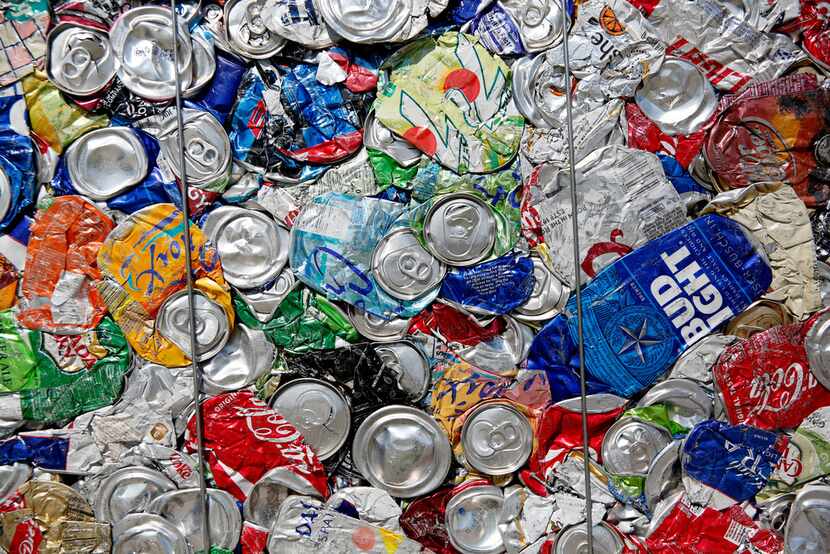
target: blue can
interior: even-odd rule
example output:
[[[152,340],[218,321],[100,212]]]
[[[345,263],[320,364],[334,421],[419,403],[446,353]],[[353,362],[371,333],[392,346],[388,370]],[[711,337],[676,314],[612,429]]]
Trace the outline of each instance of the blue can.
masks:
[[[29,137],[18,132],[26,127],[25,115],[26,111],[23,95],[0,96],[0,232],[9,228],[23,211],[33,204],[36,195],[37,181],[35,155],[35,146]],[[15,120],[22,115],[22,120]]]
[[[524,304],[532,293],[535,282],[533,271],[533,262],[529,256],[511,253],[504,256],[466,268],[455,268],[445,276],[439,296],[447,301],[461,306],[473,312],[489,315],[503,315]]]
[[[608,386],[613,393],[629,397],[647,387],[668,370],[687,347],[718,328],[745,309],[770,286],[772,274],[765,256],[757,250],[749,234],[740,224],[719,215],[707,215],[648,243],[611,264],[582,290],[585,369],[592,379]],[[577,335],[576,298],[572,296],[564,312],[549,322],[533,340],[527,362],[531,369],[545,369],[556,376],[552,383],[576,374],[578,359],[573,348]]]
[[[67,456],[69,449],[69,438],[56,436],[39,436],[21,435],[0,441],[0,465],[9,465],[15,463],[27,463],[48,470],[65,470],[67,465]]]

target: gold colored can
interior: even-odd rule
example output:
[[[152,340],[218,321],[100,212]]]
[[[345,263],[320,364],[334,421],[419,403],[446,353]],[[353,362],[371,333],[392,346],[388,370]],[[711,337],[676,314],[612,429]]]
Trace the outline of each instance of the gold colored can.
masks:
[[[725,334],[732,335],[745,339],[755,334],[769,329],[776,326],[791,324],[794,320],[794,316],[786,306],[782,303],[769,300],[759,300],[750,305],[747,309],[733,318],[726,327]]]

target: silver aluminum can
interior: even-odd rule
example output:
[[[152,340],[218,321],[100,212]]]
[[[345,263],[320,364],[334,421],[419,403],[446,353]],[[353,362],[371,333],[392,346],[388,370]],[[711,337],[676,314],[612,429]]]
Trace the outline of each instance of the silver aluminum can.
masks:
[[[397,318],[389,320],[380,317],[368,312],[362,311],[350,305],[346,305],[346,310],[350,321],[359,334],[374,342],[393,342],[398,341],[407,336],[410,323],[410,319],[402,318]]]
[[[410,167],[418,163],[422,157],[421,151],[413,146],[407,141],[397,136],[389,129],[376,119],[374,110],[371,110],[366,117],[364,124],[364,133],[363,142],[365,146],[381,152],[393,158],[397,163],[403,167]]]
[[[472,346],[458,348],[456,352],[464,360],[475,366],[497,374],[512,374],[516,372],[519,365],[524,361],[527,356],[534,334],[531,328],[510,316],[503,316],[506,323],[506,329],[502,334]]]
[[[263,16],[266,27],[285,39],[301,44],[306,47],[316,49],[329,47],[334,44],[329,34],[327,27],[314,3],[310,0],[265,0],[263,7]]]
[[[713,402],[712,397],[707,390],[694,381],[687,379],[676,378],[665,380],[655,385],[647,391],[638,403],[640,407],[663,403],[667,408],[669,419],[689,429],[693,428],[697,424],[712,417],[713,411]]]
[[[47,37],[46,73],[51,83],[66,93],[83,97],[93,95],[107,87],[116,73],[116,60],[111,47],[109,38],[106,33],[95,28],[73,23],[59,23],[49,33]]]
[[[588,540],[586,524],[582,523],[561,529],[556,536],[553,548],[553,554],[573,554],[587,551]],[[607,523],[601,522],[593,526],[591,531],[593,548],[593,554],[621,554],[624,548],[624,544],[618,533]]]
[[[218,353],[228,341],[230,333],[228,317],[223,307],[209,299],[204,293],[194,289],[193,294],[194,308],[197,326],[196,332],[197,338],[197,348],[196,357],[198,361],[205,361]],[[188,357],[192,356],[190,345],[190,330],[188,300],[187,290],[182,290],[168,297],[159,308],[156,320],[156,325],[161,334],[181,349]]]
[[[698,341],[683,353],[675,364],[670,374],[670,378],[682,378],[691,379],[706,384],[712,383],[712,368],[727,346],[741,339],[733,335],[711,334]]]
[[[290,496],[299,494],[309,496],[316,496],[320,493],[303,477],[285,467],[278,467],[271,470],[258,480],[249,493],[243,505],[243,517],[246,522],[250,522],[267,529],[271,529],[276,522],[283,502]]]
[[[625,398],[608,393],[600,393],[586,396],[586,413],[605,413],[624,406],[629,401]],[[563,400],[554,405],[573,411],[581,411],[581,397],[574,398]]]
[[[297,282],[293,272],[289,267],[285,267],[278,276],[272,283],[261,289],[243,290],[236,289],[239,295],[243,300],[259,322],[266,323],[271,320],[282,302],[287,296],[296,287]]]
[[[187,88],[183,90],[183,96],[188,98],[195,96],[205,88],[212,80],[215,74],[216,68],[216,62],[213,44],[200,35],[192,33],[191,37],[193,50],[192,73],[191,83]]]
[[[222,262],[223,273],[227,282],[239,289],[251,289],[260,287],[274,281],[284,268],[288,258],[289,231],[276,223],[267,213],[238,206],[222,206],[210,212],[203,225],[203,231],[216,247]]]
[[[504,498],[500,488],[488,485],[476,485],[465,489],[452,496],[445,509],[445,525],[448,536],[453,547],[463,554],[496,554],[504,551],[504,543],[498,526],[504,502]]]
[[[131,9],[121,15],[115,22],[110,30],[110,43],[118,64],[117,74],[126,87],[137,95],[150,100],[169,100],[175,97],[176,84],[175,73],[179,73],[182,89],[188,89],[192,79],[192,61],[193,53],[192,44],[184,20],[179,20],[178,44],[179,66],[175,67],[171,12],[167,8],[156,6],[145,6]]]
[[[653,461],[657,454],[671,442],[671,437],[667,431],[650,423],[631,417],[623,417],[610,427],[603,439],[601,449],[604,467],[609,473],[617,475],[635,475],[646,476]]]
[[[224,12],[224,18],[225,38],[234,53],[249,59],[267,59],[282,50],[286,43],[286,39],[271,31],[266,26],[263,10],[265,6],[265,0],[229,0],[225,3]]]
[[[804,346],[806,351],[811,373],[825,388],[830,388],[830,312],[823,312],[816,320],[805,336]]]
[[[29,465],[22,463],[16,462],[8,465],[0,465],[0,499],[8,498],[22,485],[32,477],[32,469]]]
[[[489,402],[480,405],[472,410],[467,416],[462,427],[460,440],[466,462],[475,469],[485,474],[495,476],[508,475],[520,468],[527,460],[532,450],[534,433],[529,420],[524,414],[507,402]]]
[[[786,525],[793,502],[796,496],[796,493],[785,493],[766,501],[757,503],[760,513],[758,521],[760,526],[774,531],[783,535],[785,531]]]
[[[186,172],[189,184],[206,190],[223,189],[228,181],[232,166],[232,158],[230,141],[226,131],[215,117],[207,112],[186,108],[183,112],[183,130],[185,145],[185,168],[180,167],[179,148],[179,135],[173,110],[169,112],[160,120],[161,128],[157,135],[162,152],[172,171],[179,178]]]
[[[431,492],[442,484],[448,474],[452,457],[451,446],[443,430],[434,419],[421,410],[401,405],[391,405],[380,409],[369,415],[358,428],[354,438],[352,450],[353,460],[358,470],[373,486],[386,490],[391,496],[399,498],[412,498]]]
[[[103,480],[98,489],[92,504],[97,519],[105,522],[116,523],[120,521],[127,515],[131,513],[144,511],[152,500],[164,493],[177,489],[176,484],[162,473],[142,466],[130,466],[115,471]]]
[[[817,140],[814,147],[814,155],[817,162],[820,166],[826,167],[830,167],[830,134],[826,134]]]
[[[794,553],[807,554],[824,554],[830,551],[830,486],[824,485],[807,485],[798,492],[792,504],[785,529],[785,551]]]
[[[273,367],[276,351],[274,344],[269,341],[265,333],[258,329],[250,328],[240,323],[236,325],[228,341],[218,354],[214,356],[202,365],[202,373],[205,384],[217,390],[226,391],[238,390],[252,384],[262,375],[268,372]]]
[[[424,238],[428,248],[434,256],[445,263],[456,266],[466,266],[473,265],[489,257],[495,242],[496,228],[495,217],[491,209],[483,200],[472,194],[462,192],[449,194],[437,200],[425,215],[424,224]]]
[[[112,554],[190,554],[190,549],[183,533],[176,526],[159,515],[142,513],[132,513],[115,522],[112,529]]]
[[[431,367],[428,359],[421,349],[409,342],[397,342],[374,346],[374,350],[381,359],[385,369],[395,375],[398,389],[404,392],[410,401],[415,402],[424,397],[428,390],[431,382]]]
[[[680,456],[682,447],[682,441],[673,441],[655,456],[650,466],[644,482],[643,491],[647,506],[653,511],[659,501],[667,497],[678,488],[682,488]]]
[[[340,488],[327,499],[325,504],[326,508],[337,511],[343,502],[347,503],[357,511],[360,520],[389,530],[399,534],[403,534],[398,520],[402,513],[401,508],[393,498],[385,491],[374,487],[362,486]]]
[[[514,310],[514,317],[523,321],[542,321],[550,319],[562,311],[567,303],[570,295],[570,289],[550,271],[541,258],[537,256],[531,256],[534,267],[534,287],[529,298],[525,303]]]
[[[1,166],[0,169],[0,222],[5,217],[11,207],[11,200],[12,196],[11,185],[9,178]]]
[[[320,460],[326,460],[335,455],[346,442],[351,426],[351,412],[348,400],[338,389],[322,380],[310,378],[302,378],[288,382],[276,391],[271,401],[271,406],[300,431],[306,442],[314,451]]]
[[[201,535],[203,502],[198,487],[167,492],[157,497],[148,505],[147,512],[160,515],[179,529],[186,538],[192,552],[206,549]],[[233,497],[225,491],[216,489],[208,489],[208,515],[211,532],[210,534],[212,546],[232,550],[236,547],[241,531],[241,516]]]
[[[96,201],[104,201],[141,182],[147,174],[149,163],[147,153],[137,135],[128,127],[108,127],[88,132],[73,142],[66,151],[65,158],[66,165],[73,187],[82,195]]]
[[[667,56],[657,72],[646,77],[635,93],[635,102],[647,117],[653,121],[664,133],[671,135],[688,135],[700,129],[713,114],[718,102],[714,88],[699,69],[693,64],[683,59]]]
[[[358,43],[401,42],[414,38],[427,24],[426,9],[428,5],[434,16],[445,6],[446,2],[430,2],[411,0],[374,0],[370,2],[357,3],[351,0],[319,0],[317,6],[326,23],[335,34],[349,41]]]
[[[421,246],[412,230],[407,227],[395,229],[381,239],[375,248],[372,258],[372,274],[379,286],[391,296],[401,300],[412,300],[423,296],[440,287],[447,270],[446,266]]]
[[[541,52],[559,44],[562,40],[563,14],[560,3],[556,0],[499,0],[500,5],[511,15],[518,27],[522,44],[527,52]]]

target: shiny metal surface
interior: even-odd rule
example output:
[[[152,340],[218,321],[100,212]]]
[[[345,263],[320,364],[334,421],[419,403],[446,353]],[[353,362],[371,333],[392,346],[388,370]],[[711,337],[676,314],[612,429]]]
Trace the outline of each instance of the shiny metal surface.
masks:
[[[208,298],[204,293],[194,289],[193,296],[198,347],[195,358],[202,362],[217,354],[224,346],[229,339],[230,333],[227,315],[222,307]],[[182,290],[168,297],[159,308],[156,320],[156,324],[161,334],[181,349],[187,356],[191,357],[189,312],[187,290]]]
[[[263,16],[263,10],[266,0],[229,0],[225,3],[224,12],[224,23],[227,42],[235,53],[249,59],[264,59],[272,56],[282,50],[286,43],[285,39],[267,28]]]
[[[830,389],[830,312],[826,312],[818,317],[806,334],[804,345],[809,363],[811,374],[825,387]]]
[[[400,300],[411,300],[422,296],[440,287],[447,270],[446,266],[437,259],[420,245],[413,231],[408,227],[394,230],[382,238],[375,248],[372,259],[372,274],[379,286],[390,295]]]
[[[265,474],[253,487],[249,493],[243,505],[243,517],[245,521],[253,523],[270,530],[276,521],[283,502],[291,496],[295,499],[298,494],[316,496],[320,493],[303,477],[293,472],[287,467],[277,467]]]
[[[815,142],[814,149],[814,155],[818,164],[824,167],[830,167],[830,134],[826,134]]]
[[[264,22],[267,28],[287,40],[291,40],[310,48],[325,48],[333,44],[326,25],[318,13],[313,2],[303,2],[295,0],[265,0],[262,11]]]
[[[377,342],[393,342],[401,340],[407,335],[410,324],[410,319],[402,318],[396,318],[391,320],[387,320],[368,312],[362,311],[348,304],[347,313],[350,321],[359,334],[370,340]]]
[[[676,440],[667,445],[653,459],[644,483],[643,492],[648,508],[653,510],[658,502],[682,486],[680,457],[682,446],[682,441]]]
[[[411,20],[415,15],[422,15],[422,27],[426,25],[426,18],[421,14],[414,13],[419,7],[422,13],[425,6],[412,0],[379,0],[357,3],[350,0],[320,0],[317,5],[323,18],[336,35],[356,43],[370,43],[407,40],[420,30],[416,28],[413,33]]]
[[[62,91],[79,96],[88,96],[102,90],[110,83],[116,72],[116,60],[106,33],[97,29],[73,23],[58,23],[47,35],[47,52],[45,66],[48,79]]]
[[[0,167],[0,220],[4,219],[11,206],[11,199],[12,195],[11,186],[9,179],[2,167]]]
[[[668,432],[649,423],[629,417],[624,417],[611,426],[603,440],[601,450],[605,469],[611,474],[626,475],[647,475],[652,462],[659,452],[672,441]]]
[[[445,480],[451,464],[451,447],[444,432],[435,420],[423,411],[406,406],[392,405],[380,409],[371,414],[360,426],[355,434],[352,451],[354,462],[358,470],[372,485],[385,490],[394,497],[409,498],[422,495],[435,489]]]
[[[420,161],[422,157],[421,151],[405,140],[396,136],[393,132],[377,120],[373,110],[368,113],[364,123],[364,130],[363,141],[365,146],[382,152],[390,156],[400,165],[404,167],[411,167]]]
[[[670,373],[670,377],[691,379],[703,383],[712,383],[712,368],[726,347],[741,339],[733,335],[711,334],[698,341],[682,354],[678,359]]]
[[[198,487],[173,491],[162,494],[149,504],[147,511],[161,516],[178,528],[186,538],[190,547],[193,552],[204,549],[201,531],[203,506]],[[229,493],[216,489],[207,489],[209,506],[208,511],[212,546],[231,550],[236,547],[241,530],[241,516],[234,499]]]
[[[250,289],[259,287],[273,281],[282,271],[286,264],[288,257],[289,231],[278,224],[266,213],[237,206],[222,206],[210,212],[203,225],[203,231],[215,245],[220,256],[224,276],[231,285],[241,289]]]
[[[586,403],[586,413],[604,413],[624,406],[629,401],[625,398],[608,393],[600,393],[586,396],[585,405]],[[580,398],[573,398],[558,402],[554,405],[560,406],[573,411],[580,411],[582,402]]]
[[[236,290],[239,294],[258,321],[265,323],[271,320],[282,302],[291,291],[296,287],[297,283],[296,277],[290,267],[285,267],[273,282],[264,288],[249,290]]]
[[[468,193],[453,193],[440,198],[428,211],[424,220],[424,238],[428,248],[435,257],[448,264],[458,266],[467,266],[480,262],[489,256],[494,244],[496,229],[495,217],[487,204],[476,196]]]
[[[586,525],[582,523],[562,529],[556,536],[553,549],[553,554],[581,554],[589,552],[596,554],[618,554],[622,553],[624,546],[622,541],[616,532],[605,522],[600,522],[592,528],[591,534],[592,540],[592,550],[588,548],[588,534]]]
[[[510,474],[522,466],[527,460],[533,448],[533,429],[526,416],[507,402],[484,403],[473,409],[464,422],[461,433],[461,442],[466,460],[473,468],[485,474],[497,476]]]
[[[830,551],[830,486],[824,485],[807,485],[798,492],[791,506],[785,529],[785,552],[795,554],[824,554]]]
[[[570,289],[547,268],[542,259],[537,256],[532,256],[533,266],[533,272],[535,280],[534,287],[530,297],[523,305],[515,309],[514,317],[528,321],[543,321],[551,318],[563,310],[570,296]]]
[[[214,116],[207,112],[191,109],[185,109],[182,114],[185,158],[184,165],[189,183],[195,185],[207,184],[227,176],[230,172],[232,161],[231,145],[227,132]],[[178,157],[179,145],[179,135],[174,121],[168,121],[158,138],[162,151],[170,162],[171,168],[177,177],[181,178],[183,172],[181,163]]]
[[[65,154],[65,162],[73,186],[79,193],[95,201],[104,201],[141,182],[147,174],[149,161],[143,145],[135,133],[126,127],[108,127],[87,132],[71,144]]]
[[[301,432],[305,440],[321,460],[325,460],[333,456],[345,443],[350,432],[351,413],[348,401],[343,394],[333,386],[319,379],[303,378],[288,382],[277,390],[270,405]]]
[[[17,462],[12,464],[0,465],[0,498],[7,498],[18,489],[18,487],[30,479],[32,475],[32,468],[27,464]]]
[[[562,39],[563,15],[561,8],[556,0],[499,0],[500,5],[513,17],[518,26],[524,48],[529,52],[539,52],[550,48],[560,43]]]
[[[496,486],[472,486],[454,495],[447,504],[445,512],[445,524],[450,541],[453,547],[463,554],[496,554],[504,551],[504,544],[498,526],[504,500],[501,489]]]
[[[658,383],[648,390],[639,402],[637,406],[648,406],[656,404],[663,404],[667,406],[668,415],[671,420],[689,429],[693,427],[698,423],[711,418],[713,413],[713,399],[706,390],[694,381],[687,379],[674,378]]]
[[[381,359],[385,369],[393,373],[396,377],[398,388],[406,393],[409,399],[414,402],[421,399],[426,393],[431,381],[431,367],[426,355],[416,346],[408,342],[394,342],[376,346],[375,351]]]
[[[273,365],[276,352],[274,344],[269,341],[265,333],[261,330],[248,327],[238,322],[228,341],[220,351],[202,365],[203,378],[205,383],[216,389],[224,391],[237,390],[253,384],[257,378],[269,371]]]
[[[190,554],[190,549],[184,535],[177,527],[162,517],[154,514],[134,513],[126,516],[114,523],[112,531],[112,554]]]
[[[159,6],[144,6],[131,9],[121,15],[115,22],[110,30],[110,42],[118,64],[117,74],[126,87],[137,95],[150,100],[170,100],[176,96],[176,73],[178,69],[182,89],[186,90],[192,79],[192,44],[183,23],[179,23],[178,38],[178,67],[174,61],[174,37],[170,10]]]
[[[194,33],[191,37],[193,50],[192,71],[192,76],[190,85],[182,92],[185,97],[191,97],[195,96],[205,88],[213,79],[216,69],[216,62],[213,45],[200,35]]]
[[[176,484],[162,473],[142,466],[124,467],[114,472],[102,481],[93,502],[96,518],[102,521],[113,523],[119,523],[127,514],[144,511],[151,501],[163,493],[177,489]]]
[[[473,346],[460,347],[456,351],[461,358],[477,367],[499,374],[508,373],[515,373],[516,369],[527,356],[534,334],[531,328],[510,316],[503,316],[506,323],[506,328],[504,332],[488,340],[479,342]]]

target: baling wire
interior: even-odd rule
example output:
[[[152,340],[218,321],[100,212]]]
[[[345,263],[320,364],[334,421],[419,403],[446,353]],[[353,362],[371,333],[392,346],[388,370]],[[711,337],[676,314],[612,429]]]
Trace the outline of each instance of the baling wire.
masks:
[[[186,283],[191,364],[193,376],[193,392],[194,414],[196,426],[197,451],[200,499],[202,506],[202,539],[205,554],[209,554],[211,547],[209,520],[209,501],[206,482],[206,466],[204,456],[204,438],[201,401],[202,375],[198,360],[198,347],[194,301],[194,287],[192,271],[192,245],[188,202],[189,198],[189,188],[187,176],[182,111],[182,91],[179,60],[179,36],[177,0],[170,0],[174,58],[176,119],[178,139],[179,178],[184,226],[184,243],[186,272]]]
[[[583,444],[583,461],[584,467],[587,552],[593,554],[593,529],[589,440],[587,412],[587,393],[584,352],[583,313],[581,291],[581,273],[579,237],[578,204],[576,187],[575,154],[573,131],[572,93],[568,35],[570,18],[568,12],[567,0],[560,0],[562,13],[562,44],[565,71],[564,80],[568,149],[568,161],[570,176],[570,200],[572,221],[575,299],[577,316],[577,330],[580,386],[580,406]]]

